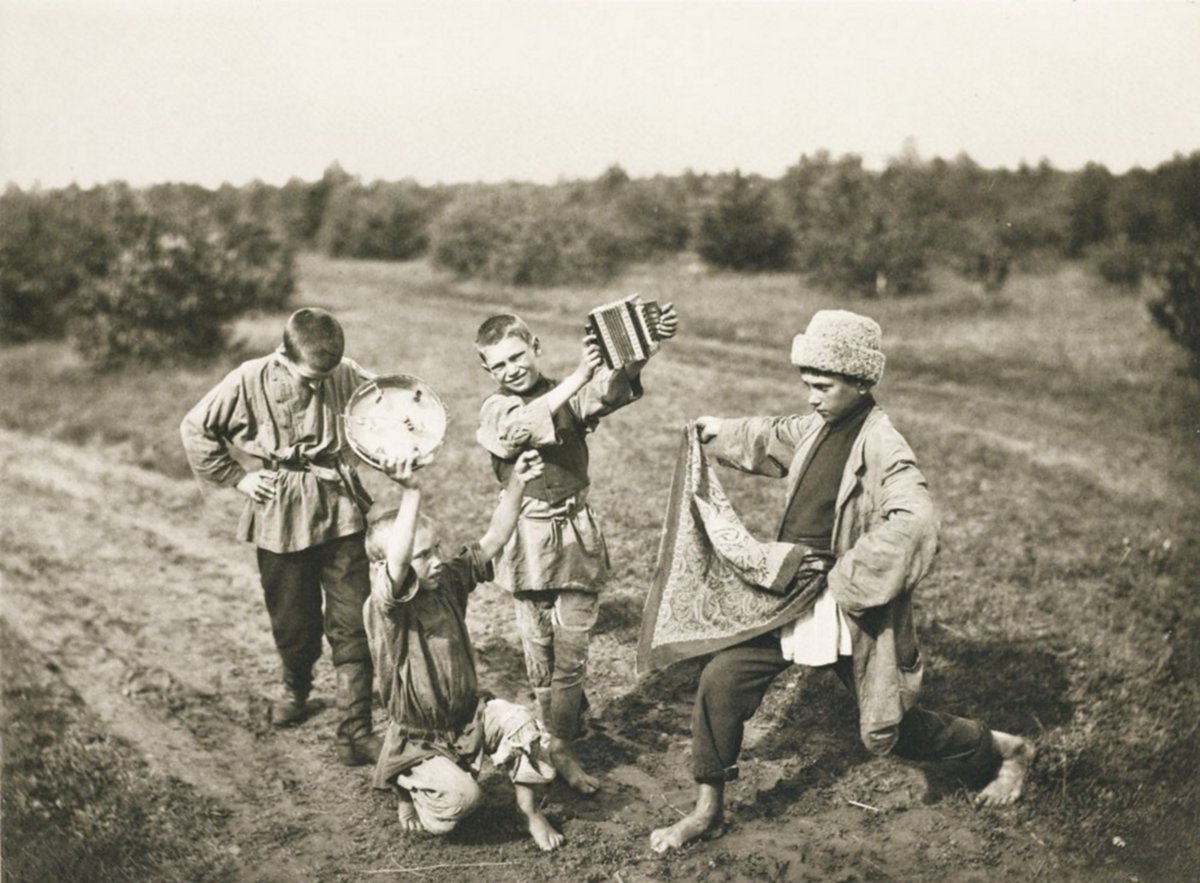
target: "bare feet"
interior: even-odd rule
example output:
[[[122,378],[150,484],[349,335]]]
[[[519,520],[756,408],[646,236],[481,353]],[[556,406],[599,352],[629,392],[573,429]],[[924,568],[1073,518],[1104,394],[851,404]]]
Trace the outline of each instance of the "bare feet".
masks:
[[[544,788],[514,783],[517,805],[526,819],[529,831],[535,842],[541,850],[549,852],[558,848],[564,841],[563,835],[553,827],[540,810],[541,798]]]
[[[600,781],[586,772],[582,767],[575,753],[571,743],[557,737],[551,736],[549,744],[549,758],[555,769],[567,784],[582,794],[589,795],[596,793],[600,787]]]
[[[1036,753],[1034,744],[1024,738],[993,730],[992,735],[994,744],[1001,757],[1001,764],[995,777],[976,797],[976,804],[982,806],[1003,806],[1011,804],[1020,798],[1028,768]]]
[[[658,853],[678,848],[699,838],[706,833],[719,827],[723,819],[723,786],[700,784],[696,805],[692,812],[673,825],[655,830],[650,835],[651,848]]]
[[[417,832],[425,830],[418,816],[410,797],[407,792],[401,792],[399,799],[397,811],[398,819],[401,829],[408,832]]]
[[[549,852],[557,849],[564,841],[563,835],[555,829],[541,812],[537,812],[527,817],[529,831],[535,842],[541,850]]]

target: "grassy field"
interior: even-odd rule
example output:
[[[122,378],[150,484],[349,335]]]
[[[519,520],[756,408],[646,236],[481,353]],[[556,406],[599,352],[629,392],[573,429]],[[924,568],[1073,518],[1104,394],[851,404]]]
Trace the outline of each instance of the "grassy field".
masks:
[[[915,449],[943,518],[942,550],[937,569],[918,591],[918,623],[928,663],[927,704],[982,717],[993,725],[1039,739],[1028,798],[1018,809],[981,820],[954,783],[930,784],[923,801],[937,804],[937,824],[974,833],[971,857],[914,846],[911,857],[863,880],[940,870],[949,880],[999,868],[1015,879],[1047,864],[1005,865],[1033,843],[1068,850],[1059,878],[1186,879],[1200,873],[1197,723],[1200,719],[1199,486],[1200,382],[1181,373],[1185,360],[1155,327],[1138,298],[1109,292],[1073,266],[1047,276],[1016,276],[999,297],[986,297],[964,282],[942,277],[929,297],[884,301],[834,301],[786,276],[706,275],[687,261],[638,268],[608,288],[523,291],[455,281],[420,264],[342,263],[308,256],[302,262],[296,303],[328,306],[347,327],[348,354],[372,369],[414,372],[432,383],[452,410],[449,437],[428,480],[432,509],[454,537],[478,536],[495,495],[487,461],[473,441],[475,414],[489,386],[471,345],[476,324],[494,311],[524,313],[546,344],[551,371],[569,370],[583,314],[593,305],[633,291],[678,304],[682,331],[646,371],[647,399],[609,419],[593,439],[593,502],[604,518],[617,573],[605,599],[589,677],[609,745],[642,746],[678,785],[663,800],[686,800],[686,708],[696,671],[687,665],[639,684],[631,667],[643,595],[653,571],[663,507],[681,427],[694,416],[787,413],[805,409],[801,391],[786,358],[791,337],[817,308],[843,306],[873,315],[883,327],[888,366],[877,397]],[[283,317],[267,314],[238,323],[235,349],[218,363],[91,376],[60,344],[34,344],[0,352],[0,426],[29,438],[29,457],[36,457],[39,436],[182,480],[188,473],[176,438],[179,417],[226,369],[275,345]],[[870,764],[855,743],[852,710],[831,680],[799,677],[776,684],[747,744],[748,761],[776,771],[734,789],[735,815],[747,831],[767,831],[853,786],[886,810],[898,780],[891,761]],[[783,505],[781,484],[725,472],[726,487],[754,531],[769,534]],[[502,630],[477,636],[493,690],[519,692],[520,668]],[[726,854],[690,850],[679,864],[638,865],[646,875],[687,879]],[[632,861],[635,838],[615,835],[617,845],[595,861],[603,880]],[[599,836],[569,804],[559,815],[577,844]],[[6,801],[12,777],[6,765],[5,835],[17,836],[26,809]],[[868,830],[900,838],[901,818],[887,813]],[[754,877],[751,859],[737,859],[726,879]],[[806,879],[783,866],[778,879]]]

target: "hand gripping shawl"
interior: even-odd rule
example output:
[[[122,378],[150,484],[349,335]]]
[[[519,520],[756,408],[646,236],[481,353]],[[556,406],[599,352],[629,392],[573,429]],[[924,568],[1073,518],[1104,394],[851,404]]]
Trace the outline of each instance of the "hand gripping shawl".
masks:
[[[714,468],[708,463],[694,426],[687,427],[679,450],[660,545],[655,580],[646,599],[637,656],[637,673],[644,674],[690,658],[730,647],[792,621],[811,608],[826,585],[825,575],[832,564],[831,556],[819,554],[804,545],[779,542],[763,543],[753,538],[738,517],[721,486]]]

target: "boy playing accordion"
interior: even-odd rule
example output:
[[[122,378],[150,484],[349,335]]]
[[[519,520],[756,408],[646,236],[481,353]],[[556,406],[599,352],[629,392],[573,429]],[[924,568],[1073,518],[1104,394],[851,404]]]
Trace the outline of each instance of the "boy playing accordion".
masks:
[[[589,486],[587,436],[603,417],[641,397],[640,372],[646,360],[629,362],[614,370],[605,367],[599,343],[592,334],[584,339],[578,367],[561,382],[547,378],[540,369],[541,344],[521,318],[506,314],[491,317],[480,326],[475,343],[484,368],[500,386],[482,405],[477,440],[490,453],[498,480],[505,484],[521,452],[536,449],[544,462],[543,474],[527,486],[517,529],[499,556],[495,581],[513,594],[528,676],[550,739],[550,758],[563,780],[582,793],[595,793],[600,783],[581,767],[573,746],[586,705],[584,686],[589,637],[598,615],[598,593],[608,574],[609,562],[602,530],[587,502]],[[678,323],[674,307],[666,303],[656,321],[656,337],[673,338]]]

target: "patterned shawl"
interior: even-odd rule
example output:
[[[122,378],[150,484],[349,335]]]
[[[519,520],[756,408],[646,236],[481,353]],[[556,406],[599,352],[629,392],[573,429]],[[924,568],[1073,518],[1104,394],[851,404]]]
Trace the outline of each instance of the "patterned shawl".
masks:
[[[645,674],[689,658],[727,648],[783,625],[810,609],[825,586],[825,574],[831,565],[831,556],[817,554],[804,545],[779,542],[763,543],[753,538],[738,517],[721,486],[714,468],[708,463],[694,426],[687,426],[680,446],[662,534],[655,580],[646,599],[637,656],[637,673]]]

